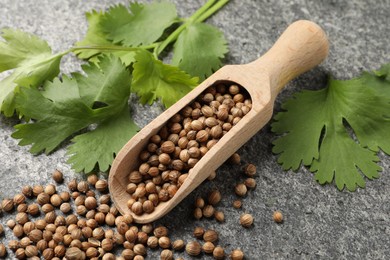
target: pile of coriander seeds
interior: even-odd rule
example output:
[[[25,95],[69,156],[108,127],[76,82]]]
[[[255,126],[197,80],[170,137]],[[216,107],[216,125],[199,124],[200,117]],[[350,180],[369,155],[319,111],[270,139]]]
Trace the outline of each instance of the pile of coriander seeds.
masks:
[[[125,259],[144,260],[149,249],[160,249],[160,260],[172,260],[174,252],[181,252],[185,250],[188,256],[198,256],[203,252],[211,255],[215,259],[225,259],[225,250],[220,246],[211,247],[219,235],[213,230],[205,230],[201,237],[205,242],[203,246],[198,241],[191,241],[187,243],[181,239],[171,240],[168,228],[153,223],[140,225],[134,223],[131,215],[120,215],[116,207],[111,204],[110,196],[107,189],[107,181],[99,178],[95,175],[89,175],[86,181],[74,179],[63,185],[63,178],[62,173],[56,170],[53,174],[53,178],[57,184],[26,186],[22,188],[21,192],[10,198],[2,199],[0,206],[0,216],[9,218],[5,226],[0,225],[0,259],[65,259],[69,260],[100,259],[107,260],[116,259],[121,260]],[[242,260],[244,256],[240,250],[234,249],[229,256],[234,260]],[[3,244],[1,238],[6,233],[12,236],[7,245]],[[217,191],[212,197],[216,204],[221,198]],[[194,233],[194,237],[199,238],[199,233]],[[184,258],[174,258],[179,260]]]
[[[86,181],[79,181],[75,179],[67,183],[68,191],[57,192],[57,185],[51,184],[44,187],[42,185],[24,186],[21,192],[12,198],[2,200],[0,210],[5,215],[14,215],[14,218],[7,220],[6,227],[0,226],[0,237],[2,236],[4,228],[9,228],[13,232],[14,239],[10,240],[7,246],[0,242],[0,259],[7,257],[21,259],[64,259],[72,260],[95,259],[129,259],[142,260],[146,254],[148,240],[152,238],[154,230],[152,224],[134,225],[131,215],[121,216],[115,206],[111,205],[110,195],[108,193],[106,180],[100,179],[95,175],[90,175]],[[63,181],[62,173],[56,170],[53,174],[53,178],[58,184]],[[119,258],[113,253],[120,254]]]
[[[172,198],[190,173],[190,170],[219,140],[251,110],[252,106],[250,97],[245,89],[235,84],[219,84],[208,88],[193,102],[176,114],[160,129],[159,133],[151,137],[144,150],[140,153],[139,158],[141,162],[138,169],[129,173],[127,191],[131,196],[127,204],[128,208],[136,215],[153,212],[156,206],[161,202],[165,202]]]

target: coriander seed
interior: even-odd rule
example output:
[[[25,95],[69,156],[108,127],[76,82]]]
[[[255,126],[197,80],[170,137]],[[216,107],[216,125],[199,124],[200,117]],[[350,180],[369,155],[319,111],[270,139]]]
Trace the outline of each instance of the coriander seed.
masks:
[[[251,214],[246,213],[242,215],[241,214],[240,220],[240,224],[244,227],[248,228],[248,227],[252,226],[253,222],[253,218]]]
[[[221,211],[216,211],[214,214],[215,219],[219,222],[224,222],[225,218],[224,213]]]
[[[245,184],[244,183],[240,183],[235,186],[235,191],[236,195],[240,196],[241,197],[245,196],[247,193],[247,188]]]
[[[201,239],[203,236],[205,232],[204,228],[200,227],[196,227],[194,230],[193,234],[194,236],[195,237],[199,239]]]
[[[254,189],[256,186],[256,180],[253,178],[248,178],[244,181],[244,185],[245,184],[247,188],[252,189]]]
[[[0,243],[0,256],[1,258],[5,257],[7,253],[6,248],[4,245],[5,244]]]
[[[57,183],[62,183],[63,181],[63,176],[62,172],[56,169],[53,173],[52,176],[53,180]]]
[[[208,196],[208,200],[209,204],[213,205],[214,206],[218,204],[221,200],[221,194],[218,190],[214,189],[216,190],[211,191]]]
[[[273,220],[277,223],[282,223],[283,221],[283,216],[281,212],[279,211],[275,211],[273,214]]]
[[[185,248],[188,255],[193,256],[198,256],[201,252],[201,245],[196,241],[192,241],[188,243],[187,244]]]
[[[173,260],[173,255],[172,251],[168,249],[165,249],[161,251],[160,258],[162,260]]]
[[[204,217],[209,218],[213,216],[215,211],[214,207],[211,205],[206,205],[203,209],[202,213]]]
[[[230,259],[233,260],[243,260],[244,258],[244,254],[241,250],[237,249],[236,249],[232,251],[230,255]]]
[[[211,242],[213,243],[217,241],[218,239],[218,233],[214,230],[213,230],[209,229],[211,230],[206,230],[203,235],[203,240],[207,242]]]
[[[244,169],[244,173],[249,177],[254,177],[256,173],[257,170],[255,165],[253,164],[249,164],[245,166]]]
[[[172,243],[172,247],[175,251],[179,251],[183,249],[185,246],[185,242],[183,240],[179,239],[177,240],[176,240]]]
[[[208,241],[204,243],[202,247],[202,249],[205,253],[210,254],[212,254],[215,248],[215,245],[211,242]]]
[[[216,246],[214,250],[213,251],[213,255],[214,259],[215,259],[219,260],[224,259],[225,255],[225,253],[224,249],[220,246]]]

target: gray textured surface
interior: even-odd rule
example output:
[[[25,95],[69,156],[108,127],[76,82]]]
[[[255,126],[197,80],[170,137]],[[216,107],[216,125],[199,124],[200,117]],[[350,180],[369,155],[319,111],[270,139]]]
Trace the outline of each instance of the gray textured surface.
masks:
[[[313,179],[313,175],[303,168],[297,173],[283,172],[271,152],[271,141],[274,137],[267,126],[240,150],[244,162],[252,162],[258,166],[257,188],[244,199],[243,210],[234,210],[230,205],[235,198],[232,190],[239,177],[240,167],[221,166],[215,181],[202,186],[161,221],[170,227],[173,238],[191,239],[192,229],[198,225],[214,228],[220,232],[220,244],[229,252],[234,248],[241,248],[249,259],[386,259],[390,253],[390,193],[389,158],[383,155],[381,165],[385,168],[380,179],[367,182],[367,187],[354,193],[340,192],[333,186],[319,186]],[[298,89],[312,89],[324,86],[327,72],[341,79],[357,76],[363,70],[377,69],[379,65],[388,62],[390,57],[389,0],[373,1],[311,1],[299,0],[283,1],[237,0],[231,2],[208,22],[216,25],[224,31],[230,46],[230,53],[226,63],[243,63],[251,61],[267,50],[289,23],[302,18],[313,20],[321,25],[327,33],[331,44],[330,55],[325,63],[290,83],[278,98],[276,107]],[[125,1],[76,1],[42,0],[38,1],[0,0],[0,27],[11,27],[34,33],[47,40],[55,52],[64,50],[83,37],[86,30],[85,11],[105,8],[111,4]],[[0,198],[13,196],[25,184],[50,183],[50,173],[56,168],[64,171],[67,180],[81,176],[73,172],[67,164],[63,148],[50,155],[31,156],[27,147],[19,147],[16,140],[11,138],[12,126],[17,122],[0,116]],[[221,187],[223,199],[219,209],[225,212],[226,222],[220,225],[212,220],[195,221],[190,218],[192,201],[197,194],[203,194],[215,186]],[[205,1],[176,1],[180,14],[189,15]],[[239,215],[244,211],[255,215],[255,226],[250,229],[243,229],[238,223]],[[150,120],[150,108],[136,106],[138,123],[143,125]],[[62,64],[63,72],[69,72],[79,69],[79,65],[73,57],[67,55]],[[285,221],[281,226],[272,222],[272,211],[279,208],[285,215]],[[148,259],[156,259],[159,251],[148,251]],[[6,242],[13,237],[8,229],[5,238],[0,238],[0,242]],[[157,115],[160,110],[155,106],[152,114]],[[4,223],[9,217],[0,217],[0,223]],[[211,257],[202,256],[205,260]],[[185,258],[190,258],[182,253]]]

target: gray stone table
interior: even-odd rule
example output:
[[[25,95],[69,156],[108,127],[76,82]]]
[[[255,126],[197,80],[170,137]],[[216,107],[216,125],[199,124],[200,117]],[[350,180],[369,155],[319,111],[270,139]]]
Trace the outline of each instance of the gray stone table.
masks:
[[[240,248],[246,253],[246,259],[387,259],[390,254],[390,192],[389,157],[381,154],[383,170],[379,179],[367,182],[367,187],[353,192],[339,191],[332,185],[321,186],[315,182],[312,174],[303,168],[296,173],[283,171],[276,161],[277,157],[271,153],[273,136],[268,125],[239,150],[242,157],[241,166],[224,165],[219,169],[215,180],[204,184],[186,199],[171,213],[159,221],[171,228],[171,239],[182,238],[187,241],[192,240],[192,230],[197,226],[215,229],[220,232],[219,244],[229,252],[235,248]],[[331,48],[329,56],[323,64],[290,83],[277,99],[275,110],[280,109],[280,103],[300,89],[312,89],[324,87],[329,72],[339,79],[347,79],[357,76],[364,70],[372,70],[390,61],[390,1],[336,0],[316,1],[294,0],[289,1],[233,0],[207,22],[223,29],[231,49],[225,63],[230,64],[246,63],[255,59],[269,48],[288,24],[298,19],[308,19],[317,22],[328,34]],[[82,38],[86,31],[87,25],[84,13],[93,9],[105,9],[111,4],[128,2],[119,0],[91,1],[69,0],[65,1],[53,0],[30,1],[26,0],[0,0],[0,28],[12,27],[36,34],[46,40],[55,52],[65,50]],[[32,156],[28,151],[28,147],[20,147],[10,135],[17,120],[0,117],[0,199],[13,196],[26,184],[47,184],[52,182],[50,175],[56,168],[64,172],[67,181],[73,178],[83,179],[82,175],[73,172],[66,162],[65,150],[61,148],[49,155]],[[226,221],[220,224],[212,220],[195,221],[191,216],[192,204],[196,196],[205,194],[214,187],[218,187],[224,196],[218,209],[225,213]],[[258,167],[257,188],[243,199],[243,209],[237,210],[230,205],[235,198],[233,188],[240,177],[241,167],[250,161]],[[136,120],[139,125],[144,125],[161,112],[161,106],[145,107],[135,105]],[[204,1],[176,1],[180,15],[187,16],[196,10]],[[61,70],[66,73],[80,69],[80,63],[71,55],[63,59]],[[253,228],[245,229],[240,226],[238,220],[243,211],[253,214],[255,221]],[[273,222],[272,214],[275,209],[281,210],[285,217],[284,223],[279,225]],[[13,236],[9,229],[5,228],[6,234],[0,241],[7,244]],[[150,250],[146,259],[157,259],[160,251]],[[15,215],[4,215],[0,220],[2,224]],[[184,253],[174,253],[187,259],[191,258]],[[202,255],[199,259],[211,259],[211,256]],[[10,260],[15,256],[8,254]]]

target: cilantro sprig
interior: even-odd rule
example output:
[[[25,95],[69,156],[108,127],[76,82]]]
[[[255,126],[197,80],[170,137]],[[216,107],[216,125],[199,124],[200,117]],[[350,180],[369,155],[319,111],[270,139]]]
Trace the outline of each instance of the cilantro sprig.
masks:
[[[273,152],[279,155],[278,161],[285,170],[291,169],[296,170],[303,164],[309,167],[310,171],[314,173],[315,179],[321,184],[334,182],[339,190],[346,189],[353,192],[358,187],[365,187],[365,177],[369,179],[378,178],[381,169],[377,163],[379,159],[377,154],[380,149],[387,154],[390,154],[390,65],[385,65],[378,71],[363,73],[360,77],[349,80],[338,80],[331,78],[326,88],[315,91],[306,90],[296,94],[282,105],[283,111],[275,115],[271,130],[281,136],[273,142]]]
[[[220,67],[223,59],[228,50],[226,40],[217,27],[202,23],[226,4],[230,0],[209,0],[192,15],[188,18],[178,17],[175,5],[167,1],[155,1],[147,4],[131,3],[127,6],[119,4],[104,11],[93,10],[85,15],[89,25],[85,38],[64,52],[53,54],[49,45],[43,40],[34,35],[17,30],[3,29],[0,35],[4,41],[0,41],[0,71],[13,70],[12,74],[0,82],[0,112],[9,117],[15,114],[26,121],[15,126],[14,138],[20,139],[20,145],[31,145],[30,151],[35,154],[42,152],[50,153],[65,141],[73,137],[67,151],[69,162],[76,171],[89,172],[98,168],[103,171],[108,170],[115,155],[119,150],[137,131],[138,127],[132,119],[128,101],[131,93],[137,94],[141,104],[151,104],[159,99],[165,107],[169,107],[198,84],[199,79],[204,79]],[[69,76],[63,75],[57,78],[60,72],[59,65],[62,57],[72,52],[87,62],[82,68],[85,73],[73,73]],[[163,62],[169,51],[173,52],[171,64]],[[209,48],[203,48],[206,43]]]

